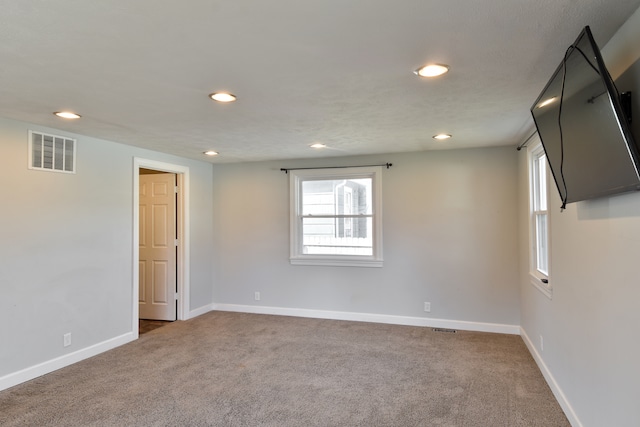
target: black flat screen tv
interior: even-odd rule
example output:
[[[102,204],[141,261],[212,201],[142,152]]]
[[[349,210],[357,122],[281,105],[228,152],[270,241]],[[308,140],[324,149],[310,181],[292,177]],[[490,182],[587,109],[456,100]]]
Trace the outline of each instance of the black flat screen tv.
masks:
[[[598,47],[588,26],[582,31],[573,45],[568,48],[561,63],[531,108],[531,112],[564,207],[569,203],[627,192],[640,190],[640,151],[634,139],[616,87],[606,68]]]

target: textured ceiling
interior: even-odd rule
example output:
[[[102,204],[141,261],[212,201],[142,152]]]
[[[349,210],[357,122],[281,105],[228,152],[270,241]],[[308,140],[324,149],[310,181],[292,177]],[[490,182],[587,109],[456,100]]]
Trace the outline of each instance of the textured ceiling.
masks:
[[[636,0],[591,0],[450,0],[222,0],[125,0],[95,1],[79,0],[1,0],[0,5],[0,116],[215,163],[395,152],[518,144],[533,130],[529,109],[560,61],[565,49],[588,24],[601,48],[640,4]],[[415,76],[412,71],[428,61],[451,65],[450,74],[429,81]],[[213,103],[206,95],[221,89],[238,95],[238,102],[226,105]],[[84,116],[75,122],[59,119],[51,114],[68,108]],[[442,132],[454,134],[448,142],[436,142],[431,135]],[[201,153],[211,148],[220,152],[218,157],[206,158]],[[329,146],[323,151],[308,148],[315,141]]]

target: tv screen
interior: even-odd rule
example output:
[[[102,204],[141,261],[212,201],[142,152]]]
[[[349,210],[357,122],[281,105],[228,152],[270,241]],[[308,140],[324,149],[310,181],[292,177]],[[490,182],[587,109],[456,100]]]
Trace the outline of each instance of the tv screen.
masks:
[[[531,108],[531,112],[564,207],[568,203],[632,191],[640,190],[640,159],[638,147],[633,138],[628,121],[623,111],[619,95],[605,66],[588,25],[582,31],[573,45],[568,48],[563,60]]]

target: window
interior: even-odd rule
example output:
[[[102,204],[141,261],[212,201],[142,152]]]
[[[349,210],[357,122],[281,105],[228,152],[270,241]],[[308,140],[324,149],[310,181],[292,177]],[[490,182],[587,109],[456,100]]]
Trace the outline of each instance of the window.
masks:
[[[291,232],[291,247],[290,260],[292,264],[305,265],[359,266],[374,267],[382,267],[381,192],[381,167],[365,167],[358,168],[298,170],[290,170],[291,212],[290,226]]]
[[[76,140],[69,138],[31,131],[29,133],[29,168],[34,169],[45,170],[68,173],[75,173],[75,158]]]
[[[530,239],[531,243],[530,268],[532,283],[546,295],[551,298],[551,287],[548,280],[549,274],[549,229],[547,163],[546,156],[540,141],[529,148],[530,192]]]

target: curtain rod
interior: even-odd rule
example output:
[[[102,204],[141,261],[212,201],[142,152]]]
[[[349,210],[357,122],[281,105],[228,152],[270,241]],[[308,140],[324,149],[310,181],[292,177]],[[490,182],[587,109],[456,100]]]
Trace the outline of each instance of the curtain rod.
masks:
[[[388,170],[392,165],[392,163],[386,163],[384,164],[368,165],[346,166],[342,166],[322,167],[318,167],[296,168],[281,168],[280,170],[288,174],[289,171],[294,170],[302,170],[325,169],[330,169],[349,168],[364,167],[385,166]]]
[[[521,149],[527,145],[527,144],[531,139],[537,132],[538,131],[534,131],[522,144],[516,147],[516,148],[519,152]]]

